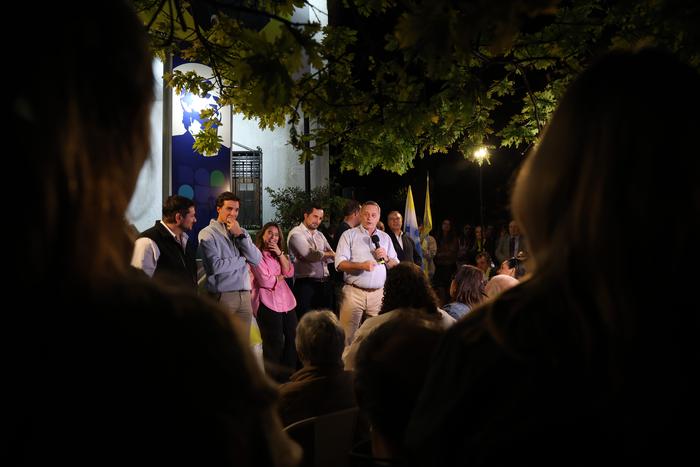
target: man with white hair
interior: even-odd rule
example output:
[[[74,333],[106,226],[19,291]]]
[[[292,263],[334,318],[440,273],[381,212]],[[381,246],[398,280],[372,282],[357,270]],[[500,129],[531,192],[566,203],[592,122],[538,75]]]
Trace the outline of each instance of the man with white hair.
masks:
[[[344,331],[335,315],[331,311],[323,310],[305,314],[299,322],[295,340],[296,348],[303,367],[290,377],[290,382],[281,385],[279,389],[280,396],[279,411],[285,426],[303,419],[353,407],[355,406],[352,382],[352,372],[344,371],[341,357],[344,346]]]
[[[350,344],[364,316],[376,316],[381,308],[384,283],[386,279],[387,268],[392,268],[399,263],[396,252],[388,234],[376,228],[380,217],[380,207],[375,201],[368,201],[362,205],[360,213],[360,225],[344,232],[339,241],[335,257],[336,270],[344,272],[343,300],[340,309],[340,321],[345,331],[346,345]]]

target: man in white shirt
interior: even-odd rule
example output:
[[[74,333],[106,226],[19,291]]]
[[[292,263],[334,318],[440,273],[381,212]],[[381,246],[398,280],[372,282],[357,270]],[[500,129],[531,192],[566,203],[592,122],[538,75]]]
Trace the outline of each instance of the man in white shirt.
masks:
[[[312,309],[333,309],[333,288],[327,264],[333,261],[335,254],[327,239],[318,229],[323,219],[324,213],[323,208],[317,205],[309,205],[304,212],[304,219],[299,225],[290,230],[288,237],[288,249],[294,258],[295,278],[293,290],[297,303],[296,312],[299,320],[308,311]]]
[[[390,236],[376,227],[380,217],[380,207],[375,201],[368,201],[362,205],[359,226],[344,232],[339,241],[335,259],[336,269],[344,273],[343,301],[340,310],[340,319],[345,331],[347,346],[352,342],[354,335],[364,316],[375,316],[380,312],[387,269],[399,264]]]

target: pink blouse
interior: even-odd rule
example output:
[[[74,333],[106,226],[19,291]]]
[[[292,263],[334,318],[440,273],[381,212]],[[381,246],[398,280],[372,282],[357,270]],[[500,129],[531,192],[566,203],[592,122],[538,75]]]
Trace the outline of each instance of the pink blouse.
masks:
[[[257,315],[257,311],[259,307],[260,301],[271,310],[282,313],[288,312],[296,307],[296,300],[291,290],[285,280],[278,280],[277,276],[281,274],[281,265],[277,258],[268,251],[262,252],[262,259],[257,266],[250,265],[250,269],[252,274],[251,283],[252,287],[251,296],[253,312]],[[294,277],[294,267],[290,260],[290,268],[283,276],[289,278]]]

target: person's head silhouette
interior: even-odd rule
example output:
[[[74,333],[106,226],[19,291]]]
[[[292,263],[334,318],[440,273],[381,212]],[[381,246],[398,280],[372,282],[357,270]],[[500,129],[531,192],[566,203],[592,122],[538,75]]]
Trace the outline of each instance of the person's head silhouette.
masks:
[[[518,175],[512,199],[513,214],[528,242],[528,276],[518,285],[487,301],[450,329],[434,356],[431,371],[409,426],[406,442],[412,449],[412,465],[450,466],[457,465],[560,465],[563,458],[577,465],[633,465],[641,463],[675,465],[698,459],[695,432],[686,428],[696,422],[698,413],[698,332],[694,276],[687,273],[687,259],[696,246],[693,219],[700,218],[700,154],[695,137],[700,126],[700,75],[696,69],[657,49],[610,52],[582,72],[566,91],[544,134]],[[644,255],[647,268],[634,270],[629,263]],[[664,286],[672,277],[673,290]],[[495,279],[516,279],[498,274]]]
[[[694,250],[694,233],[687,220],[699,214],[698,151],[695,136],[700,125],[697,109],[700,104],[700,77],[697,71],[662,51],[648,49],[633,52],[621,51],[608,54],[585,71],[568,89],[535,151],[526,161],[517,179],[512,202],[515,217],[528,239],[537,279],[568,282],[566,290],[577,291],[606,315],[605,321],[627,320],[625,313],[637,313],[633,303],[649,305],[647,294],[638,294],[639,290],[653,290],[658,286],[653,274],[630,274],[629,260],[643,255],[653,257],[648,251],[663,237],[664,245],[660,249],[671,261],[659,265],[669,277],[685,277],[686,254]],[[659,294],[663,302],[669,294]],[[585,286],[578,280],[585,276]]]
[[[144,26],[125,1],[107,0],[96,6],[87,2],[53,2],[31,11],[32,30],[48,39],[34,48],[11,47],[5,58],[20,71],[9,90],[12,115],[7,143],[9,174],[29,173],[21,201],[25,206],[13,220],[21,231],[7,261],[15,267],[11,291],[14,349],[22,358],[9,367],[5,389],[13,408],[3,415],[12,430],[9,436],[10,456],[23,465],[126,465],[132,463],[159,465],[295,465],[300,453],[283,434],[273,406],[277,394],[261,374],[224,312],[199,298],[192,291],[167,289],[156,281],[150,281],[129,266],[131,248],[124,216],[150,145],[150,110],[153,99],[152,61]],[[10,4],[5,11],[8,18],[26,18],[26,5]]]
[[[51,31],[51,45],[12,52],[10,60],[17,70],[32,70],[38,62],[51,76],[49,86],[43,73],[19,73],[10,90],[13,117],[10,121],[12,138],[8,138],[9,152],[17,156],[11,162],[22,166],[21,173],[27,173],[35,182],[27,186],[21,203],[41,209],[41,217],[33,210],[20,210],[17,225],[28,225],[26,242],[31,246],[18,266],[29,271],[36,280],[92,282],[107,280],[126,271],[130,246],[124,233],[124,213],[132,195],[138,174],[148,154],[150,131],[149,121],[154,82],[147,42],[141,26],[132,13],[119,2],[110,1],[99,15],[93,15],[86,6],[58,5],[50,6],[32,16],[37,31]],[[18,18],[27,12],[18,12]]]

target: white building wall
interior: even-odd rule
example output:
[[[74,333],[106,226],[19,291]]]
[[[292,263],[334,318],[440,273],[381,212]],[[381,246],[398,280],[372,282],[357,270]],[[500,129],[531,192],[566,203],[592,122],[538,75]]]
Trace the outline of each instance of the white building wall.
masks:
[[[153,65],[155,99],[150,117],[151,127],[151,148],[149,156],[139,176],[136,189],[127,211],[127,221],[135,225],[138,230],[142,231],[152,226],[156,220],[162,217],[162,188],[163,184],[162,175],[162,151],[163,113],[163,83],[162,79],[163,71],[163,64],[158,60],[154,60]]]
[[[268,222],[274,218],[275,210],[264,187],[276,189],[292,186],[304,188],[304,164],[299,163],[298,154],[288,143],[289,127],[263,131],[258,127],[258,120],[246,120],[239,114],[233,114],[232,135],[227,131],[232,127],[229,123],[229,112],[222,112],[223,121],[219,131],[225,146],[232,147],[234,151],[243,150],[238,144],[254,149],[259,146],[263,152],[262,186],[262,222]],[[163,176],[162,172],[163,158],[162,136],[163,130],[163,117],[162,86],[163,64],[158,60],[154,60],[154,67],[156,99],[151,114],[152,135],[151,140],[151,154],[139,177],[137,188],[127,212],[127,219],[141,231],[152,226],[156,219],[160,219],[162,206]],[[327,13],[326,0],[314,0],[302,8],[298,9],[293,17],[293,21],[312,21],[327,25]],[[329,165],[327,149],[324,156],[318,157],[311,162],[311,188],[327,184],[329,177]],[[182,109],[173,96],[172,114],[170,117],[173,124],[172,134],[183,134],[185,130],[182,124]],[[210,69],[202,65],[194,64],[186,64],[176,68],[183,71],[196,70],[204,76],[210,76]],[[303,127],[300,123],[299,133],[303,133]]]
[[[233,151],[245,149],[235,144],[237,143],[252,149],[261,148],[263,153],[262,183],[263,187],[262,212],[263,224],[275,218],[275,209],[272,205],[269,194],[265,190],[266,186],[276,190],[282,188],[295,186],[303,189],[305,185],[304,172],[304,165],[299,162],[299,154],[288,144],[289,134],[289,126],[272,130],[260,130],[257,120],[246,120],[239,114],[235,114],[233,118]],[[311,162],[311,185],[312,189],[320,185],[328,184],[329,172],[328,154],[315,159]],[[301,134],[302,127],[298,130]]]

